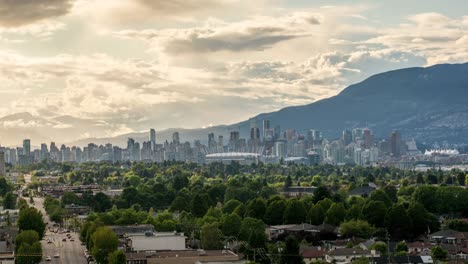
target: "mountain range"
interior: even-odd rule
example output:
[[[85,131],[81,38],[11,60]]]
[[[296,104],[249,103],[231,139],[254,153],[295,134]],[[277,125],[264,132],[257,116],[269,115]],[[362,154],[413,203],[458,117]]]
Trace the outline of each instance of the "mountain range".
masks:
[[[242,137],[248,137],[252,119],[261,127],[261,122],[266,119],[270,120],[272,126],[279,125],[282,130],[293,128],[301,134],[310,129],[319,129],[326,138],[338,138],[343,130],[364,126],[372,129],[377,137],[387,137],[392,130],[399,130],[404,138],[413,138],[420,142],[428,144],[436,143],[465,144],[468,137],[468,63],[463,64],[441,64],[425,68],[419,67],[396,70],[374,75],[359,83],[347,87],[338,95],[306,105],[287,107],[275,112],[261,114],[239,123],[228,125],[196,129],[175,128],[157,132],[157,141],[171,140],[173,132],[178,131],[182,140],[192,141],[196,139],[206,142],[208,133],[212,132],[218,135],[223,135],[227,143],[230,131],[239,130]],[[109,129],[104,122],[67,116],[46,119],[26,113],[19,113],[0,118],[0,138],[5,142],[20,142],[24,138],[32,138],[38,142],[50,142],[60,133],[63,142],[80,146],[93,142],[97,144],[111,143],[117,145],[125,146],[127,138],[131,137],[138,141],[148,140],[148,132],[126,134],[101,138],[87,138],[87,134],[109,134]]]

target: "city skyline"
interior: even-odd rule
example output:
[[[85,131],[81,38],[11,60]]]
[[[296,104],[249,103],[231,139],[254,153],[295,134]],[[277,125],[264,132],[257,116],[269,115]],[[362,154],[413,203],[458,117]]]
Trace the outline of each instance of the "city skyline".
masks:
[[[0,118],[0,129],[11,134],[20,134],[29,129],[32,139],[44,135],[47,128],[51,138],[61,142],[70,142],[72,138],[110,137],[126,133],[142,131],[149,127],[168,128],[196,128],[222,124],[233,124],[261,113],[273,111],[289,106],[306,104],[335,95],[348,85],[358,82],[373,74],[393,69],[416,66],[428,66],[439,63],[457,63],[467,61],[468,9],[462,1],[411,3],[400,1],[385,3],[370,1],[360,1],[351,5],[345,1],[258,1],[254,3],[245,1],[176,1],[171,5],[158,1],[131,0],[98,2],[86,0],[50,1],[3,1],[0,16],[0,80],[2,84],[0,102]],[[2,144],[14,144],[15,140],[3,137]]]
[[[126,147],[118,146],[108,143],[99,145],[91,142],[82,148],[78,146],[70,146],[50,142],[50,149],[46,143],[42,143],[40,148],[32,149],[30,139],[24,139],[22,147],[10,148],[0,146],[0,153],[4,155],[2,161],[15,165],[28,165],[44,162],[70,162],[74,163],[91,162],[155,162],[174,161],[191,162],[202,164],[217,162],[230,163],[234,161],[247,165],[260,162],[269,163],[278,163],[285,162],[302,163],[311,165],[325,163],[337,165],[344,164],[371,165],[413,162],[417,160],[427,160],[439,155],[451,157],[460,155],[456,150],[448,151],[432,150],[424,154],[418,149],[415,140],[403,140],[399,131],[392,131],[387,139],[376,137],[371,129],[363,128],[345,129],[339,139],[326,138],[319,129],[309,129],[304,135],[292,128],[281,130],[280,126],[272,126],[271,121],[264,119],[262,123],[262,128],[257,127],[257,122],[251,119],[250,135],[241,135],[239,131],[231,131],[229,136],[225,140],[223,135],[207,134],[207,141],[198,138],[192,142],[184,140],[177,131],[172,134],[172,140],[159,139],[158,145],[156,130],[151,128],[147,133],[147,138],[142,141],[138,141],[133,138],[128,137]]]

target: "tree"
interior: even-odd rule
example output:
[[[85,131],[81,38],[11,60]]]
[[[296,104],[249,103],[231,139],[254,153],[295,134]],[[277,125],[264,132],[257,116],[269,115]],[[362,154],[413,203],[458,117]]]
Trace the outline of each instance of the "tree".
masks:
[[[3,201],[3,205],[5,209],[15,209],[16,205],[16,196],[11,192],[9,192],[5,194]]]
[[[340,231],[343,236],[347,237],[351,237],[370,238],[375,232],[375,228],[371,226],[368,222],[361,220],[352,220],[347,222],[343,222],[340,226]]]
[[[239,239],[243,241],[248,241],[251,234],[253,232],[260,230],[264,232],[265,232],[265,225],[263,221],[258,219],[247,217],[242,220],[241,227],[239,233]]]
[[[265,222],[270,225],[279,225],[283,223],[283,220],[284,212],[286,208],[286,202],[282,199],[279,200],[271,202],[267,209],[265,216]]]
[[[393,205],[388,211],[385,218],[385,225],[387,229],[390,234],[392,239],[402,239],[407,238],[411,236],[412,223],[403,205]]]
[[[322,206],[321,206],[317,204],[313,206],[312,206],[308,213],[307,218],[307,219],[310,224],[317,225],[323,224],[323,222],[325,218],[325,211]]]
[[[408,248],[407,244],[403,241],[399,242],[395,247],[395,252],[400,253],[398,252],[402,252],[407,253],[408,252]]]
[[[222,230],[223,234],[226,236],[236,236],[239,234],[241,226],[241,221],[242,221],[241,217],[236,214],[232,213],[233,214],[226,215],[223,217]]]
[[[296,199],[292,199],[288,201],[286,208],[284,212],[284,223],[287,224],[299,224],[304,222],[306,218],[307,214],[304,204],[301,200]]]
[[[91,250],[92,253],[98,264],[99,263],[108,263],[109,254],[117,250],[118,243],[118,239],[114,232],[110,228],[106,227],[99,227],[91,236],[92,244],[93,246]]]
[[[257,198],[255,199],[250,201],[247,206],[246,209],[245,216],[259,219],[263,219],[265,215],[266,211],[266,203],[263,199],[259,198]]]
[[[392,185],[388,185],[383,188],[384,192],[385,192],[393,203],[396,203],[398,200],[397,193],[397,189]]]
[[[286,189],[292,186],[292,179],[290,175],[288,175],[285,181],[284,185],[284,189]]]
[[[189,181],[186,175],[176,175],[173,179],[173,188],[177,191],[178,191],[188,186],[189,182]]]
[[[436,246],[431,249],[431,253],[432,257],[436,260],[443,260],[447,259],[448,254],[447,250],[445,250],[439,246]]]
[[[206,213],[209,208],[209,203],[208,205],[206,194],[205,195],[199,194],[195,194],[195,195],[192,200],[190,205],[192,214],[197,217],[203,217]]]
[[[280,260],[280,264],[303,264],[304,262],[303,258],[300,254],[299,252],[300,248],[299,244],[297,240],[294,236],[288,236],[285,242],[285,247],[281,253]]]
[[[387,255],[388,251],[388,248],[386,243],[382,242],[377,242],[373,244],[370,249],[375,250],[379,252],[380,252],[381,255]]]
[[[117,250],[109,254],[108,259],[108,263],[111,264],[125,264],[127,263],[126,258],[126,256],[124,252],[120,250]]]
[[[412,197],[413,201],[417,202],[423,205],[429,212],[433,213],[437,213],[437,205],[438,203],[436,195],[437,187],[433,186],[419,186],[421,187],[417,187],[413,193]]]
[[[327,187],[323,186],[318,186],[314,191],[314,193],[313,200],[315,204],[322,200],[326,198],[330,198],[332,196],[330,192]]]
[[[386,216],[387,209],[386,205],[381,201],[369,201],[363,206],[360,218],[367,221],[371,224],[378,227],[382,227],[384,226],[385,214]]]
[[[43,220],[42,213],[36,209],[31,207],[29,208],[25,208],[21,210],[19,216],[18,221],[18,225],[20,232],[24,230],[33,230],[37,232],[39,236],[40,239],[42,239],[44,235],[45,231],[45,224]]]
[[[374,201],[380,201],[382,202],[388,207],[392,205],[392,201],[385,191],[379,189],[374,191],[370,194],[369,200]],[[396,196],[396,193],[395,194]]]
[[[35,242],[39,241],[39,236],[37,232],[33,230],[25,230],[23,231],[17,235],[16,240],[16,249],[18,249],[21,245],[26,244],[32,245]]]
[[[209,224],[205,224],[202,228],[201,235],[201,244],[204,249],[211,250],[218,250],[223,248],[222,238],[222,234],[218,227],[218,223],[207,223]]]
[[[7,192],[9,192],[13,190],[13,188],[6,179],[5,177],[0,177],[0,196],[5,196]]]
[[[423,234],[428,230],[430,216],[426,209],[420,203],[414,202],[415,203],[411,203],[407,211],[408,216],[411,218],[413,235],[416,236]]]
[[[327,212],[325,218],[324,223],[332,225],[337,226],[343,221],[346,215],[346,211],[342,203],[334,203]]]
[[[227,201],[224,205],[222,209],[223,213],[229,214],[234,212],[234,211],[238,206],[242,204],[241,202],[235,199],[234,199]]]
[[[112,208],[112,202],[109,196],[101,192],[98,192],[93,198],[93,210],[97,212],[105,212],[111,208]]]
[[[63,206],[71,204],[81,204],[81,201],[79,197],[73,192],[65,192],[62,197],[61,199],[61,203]]]
[[[42,258],[42,247],[40,242],[38,241],[37,241],[32,244],[24,243],[20,246],[19,247],[17,251],[16,263],[19,264],[36,264],[41,262]]]
[[[178,211],[181,212],[183,211],[190,212],[190,204],[188,200],[185,197],[181,196],[177,196],[175,200],[172,203],[169,209],[172,212]]]
[[[360,257],[352,261],[353,264],[368,264],[370,263],[368,258],[364,257]]]

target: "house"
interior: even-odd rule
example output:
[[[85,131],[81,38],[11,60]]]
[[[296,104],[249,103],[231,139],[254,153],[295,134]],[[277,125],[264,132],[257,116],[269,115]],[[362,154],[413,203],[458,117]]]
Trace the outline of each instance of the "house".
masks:
[[[284,236],[288,234],[298,234],[302,233],[315,234],[331,234],[336,236],[339,232],[338,227],[326,224],[322,224],[317,226],[305,223],[294,225],[286,225],[270,226],[266,228],[266,233],[269,239],[272,240],[278,239],[279,237]]]
[[[185,264],[208,263],[216,264],[221,263],[229,264],[231,263],[238,264],[242,264],[246,262],[240,262],[240,257],[236,254],[228,250],[182,250],[180,251],[165,251],[157,252],[135,253],[125,253],[127,260],[127,264]]]
[[[67,216],[86,215],[91,211],[91,208],[88,206],[82,206],[74,204],[68,204],[64,206],[65,212],[65,213]]]
[[[432,247],[432,246],[430,243],[426,242],[421,242],[418,241],[416,242],[409,243],[407,244],[408,248],[408,252],[409,254],[420,255],[425,255],[429,252]]]
[[[275,226],[270,226],[266,228],[266,233],[269,240],[273,240],[278,238],[279,235],[284,234],[286,230],[287,230],[297,225],[277,225]]]
[[[437,232],[433,233],[429,235],[429,238],[432,243],[443,244],[459,244],[463,243],[467,241],[468,233],[461,232],[450,229],[444,229],[446,230],[441,230]]]
[[[364,258],[369,258],[378,257],[379,255],[377,251],[373,250],[363,250],[359,248],[341,248],[330,251],[326,255],[326,261],[330,263],[351,263],[353,259]]]
[[[379,257],[372,258],[372,263],[377,264],[428,264],[433,263],[432,257],[428,256],[423,256],[425,257],[417,256],[381,256]]]
[[[371,186],[362,186],[353,189],[349,191],[349,196],[359,196],[366,197],[370,195],[376,188]]]
[[[361,249],[366,250],[370,250],[371,248],[376,242],[374,239],[369,239],[365,241],[358,244],[360,245],[358,245]]]
[[[15,248],[15,244],[14,243],[16,239],[16,237],[18,233],[18,228],[14,227],[1,227],[0,232],[0,263],[10,264],[14,264],[15,257],[14,256]]]
[[[313,195],[314,192],[317,187],[311,186],[293,186],[286,188],[284,191],[280,192],[280,193],[288,197],[299,197],[309,195]]]
[[[320,247],[312,247],[304,249],[301,253],[301,254],[303,257],[306,264],[308,264],[319,261],[325,261],[326,253],[326,252],[323,248],[319,246]]]

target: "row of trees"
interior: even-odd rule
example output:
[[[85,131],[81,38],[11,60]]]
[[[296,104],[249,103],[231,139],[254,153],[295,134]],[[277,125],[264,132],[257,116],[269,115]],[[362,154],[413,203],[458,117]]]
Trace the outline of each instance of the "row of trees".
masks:
[[[122,264],[127,263],[125,253],[117,249],[118,245],[118,239],[114,232],[109,228],[104,226],[100,226],[94,222],[88,221],[83,226],[80,231],[80,240],[86,243],[87,248],[89,249],[97,263]]]
[[[20,211],[18,221],[19,234],[16,238],[16,263],[21,264],[32,264],[39,263],[42,259],[42,247],[40,241],[44,236],[46,226],[43,220],[42,213],[36,209],[28,206],[25,200],[21,199],[19,203],[20,205]]]

